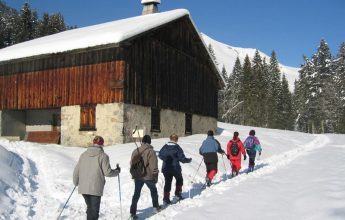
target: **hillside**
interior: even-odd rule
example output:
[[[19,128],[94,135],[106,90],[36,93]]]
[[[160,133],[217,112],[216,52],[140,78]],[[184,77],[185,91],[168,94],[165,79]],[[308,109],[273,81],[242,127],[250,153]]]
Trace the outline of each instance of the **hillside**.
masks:
[[[211,44],[215,54],[218,63],[218,68],[221,70],[223,66],[224,66],[228,74],[231,74],[235,61],[238,56],[242,64],[243,64],[244,59],[247,54],[251,59],[254,55],[256,49],[250,48],[246,48],[234,47],[217,41],[202,33],[203,40],[204,40],[207,46]],[[291,67],[280,64],[281,72],[285,74],[289,83],[290,91],[293,91],[294,85],[295,80],[298,79],[299,74],[298,72],[299,68]],[[267,61],[269,61],[270,57],[259,50],[261,56],[266,58]],[[279,60],[279,53],[278,58]]]
[[[345,190],[344,186],[345,176],[345,135],[315,135],[296,132],[261,128],[255,128],[258,137],[263,147],[263,152],[256,162],[256,170],[252,173],[246,174],[248,160],[242,162],[242,169],[239,176],[229,179],[230,164],[226,157],[219,156],[218,173],[213,181],[214,185],[201,192],[200,188],[204,182],[205,172],[204,164],[197,170],[202,159],[198,152],[199,147],[207,135],[197,134],[186,137],[181,137],[178,142],[183,149],[186,156],[194,158],[191,164],[182,164],[184,180],[183,196],[187,198],[181,202],[166,209],[160,213],[150,218],[159,220],[166,219],[196,219],[200,220],[216,218],[220,220],[233,219],[258,220],[297,219],[330,220],[345,219]],[[73,169],[80,155],[86,149],[74,147],[66,147],[58,145],[46,145],[24,142],[11,142],[4,140],[0,140],[0,164],[2,168],[0,174],[0,219],[56,219],[73,188],[72,177]],[[110,162],[113,168],[117,162],[122,166],[121,179],[122,211],[124,220],[129,217],[129,211],[134,185],[129,173],[129,164],[130,156],[135,147],[134,143],[129,143],[104,147],[105,151],[110,157]],[[100,220],[111,219],[121,219],[118,178],[106,178],[106,183],[100,211]],[[74,192],[60,219],[85,219],[85,204],[82,196]],[[217,137],[224,149],[234,131],[238,130],[243,141],[252,127],[241,126],[222,123],[218,123]],[[144,186],[138,206],[138,214],[141,219],[146,219],[152,211],[152,204],[148,189]],[[157,152],[169,140],[166,138],[152,140],[152,144]],[[158,182],[159,200],[161,204],[164,184],[164,176],[160,174]],[[159,168],[163,164],[159,161]]]

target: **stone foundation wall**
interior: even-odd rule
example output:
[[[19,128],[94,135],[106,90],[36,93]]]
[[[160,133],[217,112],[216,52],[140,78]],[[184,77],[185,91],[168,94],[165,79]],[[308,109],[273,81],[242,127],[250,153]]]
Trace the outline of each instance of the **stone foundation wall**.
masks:
[[[111,145],[119,143],[123,143],[123,137],[122,133],[123,123],[123,103],[112,103],[110,104],[98,104],[96,107],[96,131],[79,131],[80,127],[80,106],[66,106],[61,108],[61,144],[69,146],[80,146],[85,147],[92,144],[92,140],[94,136],[99,135],[103,137],[105,141],[105,145]]]
[[[124,128],[126,134],[124,138],[124,142],[131,142],[134,140],[131,138],[132,132],[136,126],[140,129],[142,129],[144,134],[149,134],[152,138],[156,138],[169,137],[172,133],[176,133],[179,137],[185,136],[185,113],[170,110],[162,109],[161,112],[161,125],[160,123],[161,131],[159,132],[151,132],[151,108],[147,107],[125,104],[124,111]],[[192,134],[203,133],[207,134],[207,131],[211,129],[215,131],[217,127],[217,120],[211,117],[200,116],[198,115],[193,115],[192,122]]]

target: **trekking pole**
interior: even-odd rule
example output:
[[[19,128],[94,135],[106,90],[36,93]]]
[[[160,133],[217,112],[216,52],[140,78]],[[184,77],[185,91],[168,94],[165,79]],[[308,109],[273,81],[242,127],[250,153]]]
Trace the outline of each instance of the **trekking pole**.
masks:
[[[225,171],[226,175],[226,179],[228,179],[227,175],[227,171],[224,160],[223,155],[222,153],[222,158],[223,164]]]
[[[197,172],[198,174],[198,170],[199,170],[204,159],[205,158],[203,158],[198,167],[194,176],[195,177],[193,177],[191,182],[193,183],[195,179]]]
[[[59,219],[68,202],[71,197],[77,186],[75,186],[72,191],[67,200],[63,207],[63,208],[60,213],[58,217],[57,216],[57,220]]]
[[[121,192],[121,188],[120,177],[120,173],[118,174],[118,178],[119,192],[120,204],[120,208],[121,218],[122,220],[122,205]],[[119,170],[120,169],[119,164],[116,164],[116,166]]]

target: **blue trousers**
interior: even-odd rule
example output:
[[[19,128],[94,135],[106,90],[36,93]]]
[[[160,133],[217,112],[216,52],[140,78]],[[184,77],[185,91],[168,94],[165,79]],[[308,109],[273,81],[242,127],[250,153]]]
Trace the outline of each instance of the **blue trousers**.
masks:
[[[132,198],[132,203],[130,209],[130,213],[133,215],[135,215],[137,210],[137,204],[139,200],[142,188],[145,183],[147,187],[148,187],[151,193],[151,195],[153,207],[157,207],[159,206],[158,199],[158,194],[155,181],[153,180],[149,180],[135,179],[135,189],[134,194]]]

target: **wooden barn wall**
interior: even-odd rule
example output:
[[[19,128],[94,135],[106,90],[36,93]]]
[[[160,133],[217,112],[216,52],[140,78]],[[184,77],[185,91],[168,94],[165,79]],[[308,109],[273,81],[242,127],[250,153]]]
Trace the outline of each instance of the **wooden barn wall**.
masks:
[[[107,50],[92,51],[93,59],[88,52],[73,54],[62,54],[49,58],[37,60],[19,62],[11,65],[2,66],[0,74],[0,109],[31,109],[54,108],[64,106],[102,103],[123,102],[123,83],[125,68],[125,62],[121,57],[120,52],[113,48],[112,54],[108,48]],[[65,62],[59,62],[59,60],[65,60]],[[114,84],[118,85],[114,88]],[[8,70],[6,73],[4,69]]]
[[[125,102],[133,104],[163,108],[208,116],[217,117],[217,111],[218,105],[217,101],[218,87],[216,73],[212,68],[206,51],[196,33],[187,19],[182,19],[132,42],[132,44],[128,59],[128,64],[126,72],[126,81],[128,85],[125,92]]]

